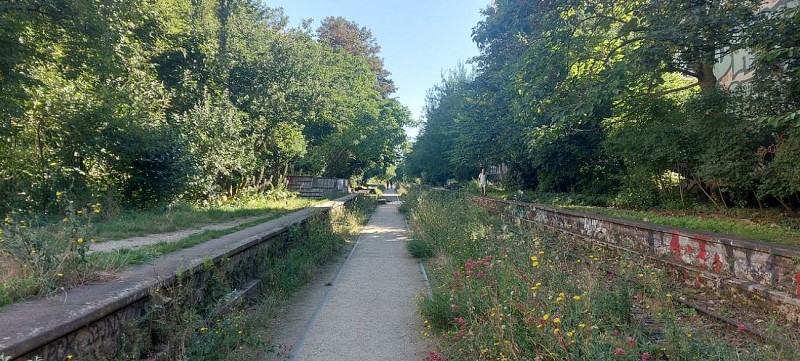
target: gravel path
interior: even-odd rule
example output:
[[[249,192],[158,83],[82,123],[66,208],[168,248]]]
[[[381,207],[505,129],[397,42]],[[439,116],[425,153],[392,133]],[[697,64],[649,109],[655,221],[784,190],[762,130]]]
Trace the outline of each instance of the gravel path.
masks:
[[[420,335],[424,325],[418,314],[415,299],[425,294],[425,287],[418,263],[406,251],[406,223],[397,210],[400,202],[392,202],[378,207],[359,238],[349,257],[345,260],[336,273],[330,271],[327,283],[306,294],[310,299],[291,305],[279,318],[278,326],[282,340],[276,340],[286,350],[276,359],[305,360],[424,360],[426,352],[433,347]]]

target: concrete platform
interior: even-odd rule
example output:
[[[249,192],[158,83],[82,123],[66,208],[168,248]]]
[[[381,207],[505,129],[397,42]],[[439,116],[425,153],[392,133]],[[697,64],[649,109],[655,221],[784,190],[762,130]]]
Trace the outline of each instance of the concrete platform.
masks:
[[[0,354],[16,359],[31,359],[35,356],[41,356],[46,360],[66,360],[68,355],[76,355],[76,359],[82,359],[79,355],[113,354],[119,346],[124,329],[139,316],[154,289],[169,287],[204,271],[204,263],[220,264],[225,259],[224,269],[236,267],[238,261],[257,256],[257,248],[268,246],[270,241],[288,233],[289,227],[300,223],[311,216],[342,205],[357,196],[349,195],[339,199],[292,213],[256,226],[223,236],[192,247],[174,252],[157,259],[148,264],[129,268],[121,272],[115,280],[99,284],[90,284],[44,297],[17,303],[0,309]]]

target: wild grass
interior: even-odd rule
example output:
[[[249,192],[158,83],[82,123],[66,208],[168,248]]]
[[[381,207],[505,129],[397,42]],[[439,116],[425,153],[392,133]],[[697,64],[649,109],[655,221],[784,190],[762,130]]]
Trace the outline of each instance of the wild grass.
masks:
[[[92,236],[99,241],[119,239],[158,233],[165,233],[185,229],[196,228],[200,226],[256,216],[276,218],[294,211],[319,203],[329,199],[319,200],[292,197],[284,199],[274,199],[270,197],[251,197],[215,207],[206,207],[185,203],[178,204],[167,207],[150,210],[127,210],[98,220],[91,229]]]
[[[175,242],[161,242],[153,245],[124,249],[120,249],[109,252],[98,252],[90,254],[87,258],[89,263],[93,265],[95,269],[99,271],[114,272],[126,267],[148,263],[161,256],[180,250],[192,247],[212,239],[218,238],[268,221],[278,216],[261,218],[227,229],[206,231],[192,235]]]
[[[414,236],[429,242],[437,255],[426,262],[434,290],[434,296],[421,302],[420,311],[426,322],[425,333],[439,344],[429,359],[468,360],[718,360],[775,360],[792,359],[772,346],[753,341],[735,330],[715,328],[712,323],[672,303],[666,274],[634,258],[624,258],[613,265],[623,274],[623,278],[610,278],[596,267],[605,263],[601,253],[590,255],[591,264],[576,261],[569,257],[565,243],[558,235],[540,230],[522,230],[505,225],[457,193],[416,191],[408,197],[416,197],[410,216]],[[637,279],[643,286],[631,285],[625,278]],[[652,326],[643,326],[642,319],[651,319]]]
[[[410,239],[407,244],[407,248],[409,252],[413,257],[421,259],[426,259],[430,258],[434,256],[434,251],[430,244],[424,240],[418,239]]]

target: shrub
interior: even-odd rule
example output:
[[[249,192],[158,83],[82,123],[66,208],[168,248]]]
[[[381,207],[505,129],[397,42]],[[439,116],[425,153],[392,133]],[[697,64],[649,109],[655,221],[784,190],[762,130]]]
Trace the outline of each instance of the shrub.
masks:
[[[434,256],[434,251],[432,247],[426,241],[419,239],[410,239],[407,244],[407,248],[409,252],[413,257],[421,259],[425,259],[430,258]]]
[[[420,312],[426,323],[432,330],[439,332],[445,332],[453,329],[456,314],[453,310],[447,293],[439,292],[434,292],[431,298],[424,298],[420,304]]]

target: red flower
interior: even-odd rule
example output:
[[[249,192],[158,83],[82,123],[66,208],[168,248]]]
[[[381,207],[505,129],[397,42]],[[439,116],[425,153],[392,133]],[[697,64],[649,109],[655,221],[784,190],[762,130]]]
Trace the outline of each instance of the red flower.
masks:
[[[634,346],[636,342],[634,338],[632,337],[628,337],[627,340],[627,344],[630,346]]]
[[[455,323],[461,326],[465,325],[465,321],[463,317],[457,317],[459,318],[455,318],[454,321]]]
[[[620,357],[625,355],[625,350],[619,347],[617,347],[614,351],[613,355],[617,357]]]
[[[641,360],[643,361],[647,361],[649,360],[651,356],[650,353],[646,352],[644,352],[641,356]]]
[[[435,351],[430,351],[427,356],[425,360],[428,361],[445,361],[445,359],[442,355]]]
[[[737,327],[738,331],[743,332],[747,331],[746,330],[746,326],[743,324],[739,324]]]

